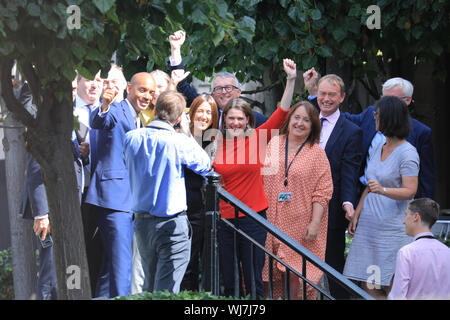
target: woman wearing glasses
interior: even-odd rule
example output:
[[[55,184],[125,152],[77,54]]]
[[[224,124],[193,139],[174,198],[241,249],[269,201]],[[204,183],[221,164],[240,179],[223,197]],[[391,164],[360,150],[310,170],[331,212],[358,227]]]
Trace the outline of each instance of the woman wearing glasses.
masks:
[[[333,193],[333,184],[330,166],[326,153],[319,145],[321,129],[319,114],[313,105],[305,101],[300,101],[292,107],[286,121],[281,128],[280,135],[273,138],[269,144],[265,162],[266,175],[264,177],[264,188],[269,201],[269,208],[267,212],[268,221],[324,261],[327,238],[328,216],[328,205]],[[303,262],[301,256],[272,236],[268,236],[265,247],[301,274]],[[272,266],[267,263],[264,268],[263,279],[266,284],[269,280],[269,268],[273,269],[273,299],[285,298],[285,283],[286,271],[284,266],[278,263]],[[290,272],[290,299],[302,299],[302,280]],[[319,269],[307,262],[306,271],[306,277],[317,285],[323,274]],[[307,284],[307,297],[311,300],[316,299],[317,291]]]
[[[406,141],[410,131],[410,124],[406,103],[395,96],[384,96],[377,102],[374,115],[377,129],[386,137],[386,143],[381,143],[374,147],[370,154],[370,159],[368,163],[366,177],[368,184],[361,197],[353,218],[348,227],[349,234],[354,236],[345,265],[344,274],[348,278],[362,282],[363,289],[377,299],[385,299],[390,290],[394,274],[397,251],[412,240],[405,232],[405,228],[403,224],[404,216],[408,203],[416,193],[418,184],[419,162],[419,157],[415,148]]]

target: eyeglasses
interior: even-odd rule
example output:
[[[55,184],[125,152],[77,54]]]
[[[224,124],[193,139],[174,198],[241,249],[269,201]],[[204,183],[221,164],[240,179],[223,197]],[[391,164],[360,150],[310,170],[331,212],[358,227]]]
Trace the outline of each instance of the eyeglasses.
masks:
[[[238,87],[232,85],[229,85],[225,86],[220,86],[216,87],[213,89],[213,93],[223,93],[223,91],[224,89],[226,93],[230,93],[234,89],[238,89]]]
[[[377,119],[379,115],[379,112],[375,111],[373,113],[374,118]]]

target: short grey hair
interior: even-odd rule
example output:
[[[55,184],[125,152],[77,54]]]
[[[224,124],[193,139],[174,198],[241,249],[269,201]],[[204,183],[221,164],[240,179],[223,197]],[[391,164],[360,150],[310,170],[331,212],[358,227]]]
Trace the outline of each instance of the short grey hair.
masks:
[[[394,78],[388,79],[382,86],[382,91],[389,90],[395,87],[397,87],[401,88],[405,97],[412,97],[414,89],[414,88],[411,82],[407,80],[400,77],[396,77]]]
[[[225,72],[220,72],[215,75],[211,83],[211,93],[214,89],[214,83],[216,79],[220,77],[221,78],[233,78],[236,84],[236,87],[240,88],[240,84],[238,80],[235,75],[229,72],[227,72],[223,71]]]

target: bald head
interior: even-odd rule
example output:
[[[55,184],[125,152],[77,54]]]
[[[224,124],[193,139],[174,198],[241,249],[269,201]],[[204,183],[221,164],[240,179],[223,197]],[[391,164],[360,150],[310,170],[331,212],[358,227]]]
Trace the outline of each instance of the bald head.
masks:
[[[156,88],[156,83],[153,77],[150,73],[145,72],[135,73],[131,79],[127,87],[127,98],[137,113],[139,113],[143,110],[149,107],[154,97],[154,93]]]

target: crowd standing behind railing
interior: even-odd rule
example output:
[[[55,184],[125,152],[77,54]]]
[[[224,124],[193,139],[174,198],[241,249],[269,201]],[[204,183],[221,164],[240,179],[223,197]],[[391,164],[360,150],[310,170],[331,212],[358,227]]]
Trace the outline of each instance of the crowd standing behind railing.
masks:
[[[180,30],[170,36],[171,54],[169,61],[169,75],[160,70],[136,73],[127,84],[121,68],[113,64],[107,78],[86,79],[79,75],[73,82],[74,115],[78,117],[80,128],[73,132],[75,169],[78,178],[85,240],[93,298],[122,296],[143,291],[167,290],[176,293],[182,290],[202,290],[199,273],[203,268],[203,245],[205,202],[205,174],[212,169],[221,175],[221,187],[348,278],[362,283],[363,289],[376,298],[450,298],[450,248],[426,241],[417,242],[438,251],[441,258],[433,274],[419,274],[406,266],[426,247],[412,244],[412,236],[428,231],[437,219],[440,207],[430,199],[408,205],[413,198],[434,197],[434,169],[430,129],[409,116],[407,106],[412,100],[413,86],[405,79],[395,78],[383,84],[383,97],[375,107],[370,106],[359,115],[341,113],[339,107],[345,98],[345,85],[340,77],[332,74],[320,77],[313,67],[302,75],[310,96],[291,107],[297,71],[295,61],[284,59],[283,66],[287,76],[285,90],[279,106],[269,118],[254,111],[241,97],[240,83],[232,73],[220,72],[212,79],[211,94],[199,94],[187,81],[180,50],[185,40],[185,32]],[[268,271],[264,253],[257,250],[250,260],[250,243],[243,237],[238,238],[238,270],[234,269],[233,234],[221,222],[218,227],[219,259],[225,296],[241,296],[249,294],[252,276],[256,279],[256,294],[258,298],[268,297],[265,287]],[[22,211],[34,218],[33,232],[43,241],[50,232],[47,203],[39,166],[30,156]],[[302,260],[258,225],[221,200],[220,216],[235,224],[279,258],[301,272]],[[56,280],[51,247],[39,246],[41,253],[38,293],[40,299],[56,299]],[[293,276],[290,280],[290,298],[316,299],[314,291],[301,292],[301,279]],[[285,268],[277,263],[274,272],[274,297],[284,297]],[[317,285],[324,275],[313,266],[306,265],[308,279]],[[348,297],[332,279],[328,279],[330,293],[340,300]],[[346,229],[354,237],[347,262],[344,256]],[[373,265],[380,269],[381,278],[369,282],[367,270]],[[436,284],[423,290],[416,277]],[[25,90],[19,101],[29,101],[30,92]],[[234,275],[237,271],[240,277],[236,292]],[[429,220],[429,207],[436,209]],[[414,293],[408,294],[408,285]]]

